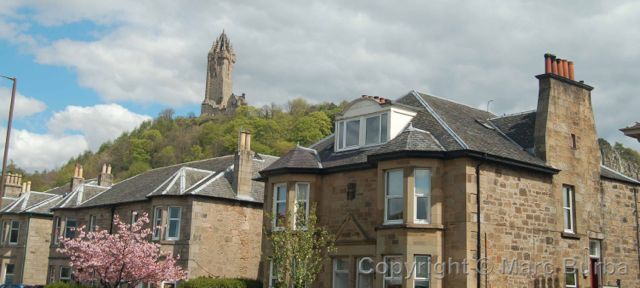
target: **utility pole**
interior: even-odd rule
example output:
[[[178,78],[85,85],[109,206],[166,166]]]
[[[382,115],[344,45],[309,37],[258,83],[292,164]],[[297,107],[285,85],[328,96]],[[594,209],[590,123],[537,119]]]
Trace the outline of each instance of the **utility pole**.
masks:
[[[13,81],[12,92],[10,103],[8,120],[4,150],[2,166],[2,176],[0,190],[0,208],[2,203],[2,197],[4,197],[5,191],[6,172],[7,166],[8,154],[10,139],[10,135],[12,127],[13,114],[14,110],[16,89],[17,79],[13,77],[4,76],[0,75],[2,77]]]

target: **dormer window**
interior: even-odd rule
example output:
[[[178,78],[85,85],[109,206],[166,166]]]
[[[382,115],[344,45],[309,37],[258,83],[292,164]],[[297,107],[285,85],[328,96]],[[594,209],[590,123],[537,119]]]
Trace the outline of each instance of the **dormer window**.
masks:
[[[387,112],[374,115],[368,115],[360,117],[338,121],[336,127],[336,142],[337,150],[347,150],[365,146],[371,146],[380,144],[388,141],[389,129],[388,131],[389,121],[388,113]]]

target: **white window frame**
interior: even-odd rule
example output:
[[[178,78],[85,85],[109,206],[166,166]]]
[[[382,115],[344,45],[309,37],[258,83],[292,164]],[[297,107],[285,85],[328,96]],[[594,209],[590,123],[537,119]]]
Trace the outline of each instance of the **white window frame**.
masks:
[[[14,284],[15,282],[15,272],[16,267],[14,263],[6,263],[4,267],[4,276],[3,283],[6,284]],[[13,266],[13,270],[11,274],[7,273],[9,265]],[[10,275],[11,275],[11,283],[6,283],[7,281],[7,276]]]
[[[333,266],[332,273],[332,287],[335,288],[336,286],[336,279],[337,279],[336,275],[339,274],[346,274],[347,278],[347,286],[349,286],[349,271],[348,258],[344,257],[335,257],[332,262]],[[345,270],[338,270],[338,261],[341,261],[339,260],[345,261]]]
[[[415,269],[414,274],[414,287],[415,287],[417,283],[415,282],[420,281],[425,281],[427,282],[429,287],[431,287],[430,282],[431,271],[430,267],[431,263],[431,256],[429,255],[414,255],[414,262],[416,266]],[[418,277],[418,272],[420,269],[419,263],[417,259],[420,258],[426,258],[426,268],[423,269],[427,269],[427,277]]]
[[[383,262],[386,263],[387,271],[393,275],[393,269],[395,266],[387,264],[388,258],[400,258],[401,260],[401,266],[402,264],[402,255],[387,255],[383,257]],[[387,276],[387,273],[383,274],[383,275],[382,279],[383,283],[382,287],[386,288],[387,280],[391,280],[398,279],[402,282],[403,278],[402,271],[399,276],[395,277],[391,276]]]
[[[167,210],[167,226],[165,238],[166,240],[175,241],[179,240],[180,238],[181,214],[182,210],[181,207],[177,206],[169,206]],[[171,230],[171,222],[173,221],[177,221],[177,223],[176,236],[172,237],[171,238],[169,234]],[[176,218],[172,218],[171,215],[171,209],[178,209],[178,217]]]
[[[9,229],[8,242],[10,245],[17,245],[20,239],[20,221],[15,220],[11,220],[10,223]],[[16,240],[14,241],[12,241],[12,239],[15,231],[16,235]],[[17,223],[17,227],[14,228],[14,223]]]
[[[372,272],[367,274],[359,270],[361,269],[360,264],[362,260],[362,259],[366,258],[373,259],[373,257],[358,257],[356,263],[356,288],[359,288],[360,286],[361,277],[366,276],[370,276],[372,280],[372,285],[375,280],[375,271]],[[373,270],[375,264],[372,260],[372,268]]]
[[[576,234],[575,223],[575,208],[574,206],[575,190],[574,186],[568,185],[563,185],[562,187],[563,211],[563,220],[564,232],[569,233]],[[565,222],[567,218],[567,213],[569,213],[569,223]]]
[[[298,182],[295,184],[296,194],[295,206],[294,209],[295,209],[294,214],[294,227],[297,227],[297,211],[299,202],[304,202],[305,215],[305,219],[308,220],[309,218],[309,200],[311,191],[311,186],[309,182]],[[307,187],[306,195],[305,199],[302,199],[302,200],[298,198],[299,192],[299,186],[301,186],[302,185],[306,185]],[[306,230],[306,225],[302,228]]]
[[[61,234],[62,226],[62,220],[60,216],[55,216],[54,222],[53,235],[53,243],[57,245],[59,242],[59,238]]]
[[[283,230],[286,223],[283,223],[283,226],[277,226],[278,214],[277,216],[278,210],[278,204],[283,204],[285,207],[285,216],[286,218],[287,204],[288,192],[288,188],[286,183],[279,183],[274,185],[273,194],[273,205],[272,209],[273,223],[273,230],[276,231]],[[278,188],[280,187],[284,187],[285,194],[284,195],[284,199],[278,199]]]
[[[90,215],[89,218],[89,227],[88,231],[91,232],[95,232],[96,230],[96,216],[94,215]]]
[[[601,241],[596,239],[590,239],[589,244],[589,254],[590,258],[599,259],[600,259],[602,253],[601,250]],[[592,243],[596,243],[596,247],[595,248],[596,252],[594,255],[592,252],[591,245]]]
[[[565,267],[565,287],[568,288],[575,288],[579,287],[578,271],[577,270],[575,267]],[[573,285],[571,285],[567,284],[567,274],[573,274],[573,276],[575,280],[575,284]],[[571,273],[568,271],[570,270],[574,271]]]
[[[137,221],[138,215],[139,215],[138,211],[134,210],[131,211],[131,215],[130,224],[132,225],[136,223]]]
[[[59,273],[59,281],[63,282],[66,281],[68,281],[64,283],[67,283],[71,281],[72,275],[72,271],[70,267],[60,266]],[[69,273],[67,277],[63,277],[63,271],[66,269],[68,269]]]
[[[404,222],[405,215],[406,213],[404,205],[404,196],[405,198],[404,191],[405,187],[404,174],[404,169],[400,168],[401,169],[391,169],[385,171],[385,180],[384,187],[385,199],[384,220],[384,224],[400,224]],[[397,195],[390,196],[388,190],[389,186],[389,182],[388,180],[390,172],[394,172],[397,171],[401,172],[401,176],[402,190],[399,196]],[[402,204],[403,202],[403,215],[402,219],[398,219],[388,220],[389,199],[397,199],[399,198],[403,199]]]
[[[160,240],[162,233],[161,229],[162,223],[162,207],[158,206],[154,207],[154,211],[152,232],[152,240]]]
[[[414,223],[427,224],[431,223],[431,194],[432,196],[431,190],[432,178],[431,169],[427,168],[415,168],[414,171],[414,213]],[[422,194],[419,194],[416,187],[417,179],[417,171],[427,171],[428,182],[429,184],[426,193]],[[426,219],[418,219],[418,198],[422,198],[426,198],[427,201],[425,209],[426,209]]]
[[[335,125],[336,129],[336,134],[334,146],[336,151],[345,151],[352,150],[364,147],[369,147],[381,145],[389,141],[390,135],[390,118],[391,110],[385,110],[355,117],[347,118],[336,121]],[[379,141],[375,143],[366,144],[366,120],[377,116],[379,119],[378,137]],[[355,120],[359,121],[358,142],[356,145],[348,146],[346,142],[347,134],[347,123]],[[383,126],[386,127],[386,139],[382,139]],[[383,123],[382,114],[386,114],[386,126]]]
[[[75,238],[77,230],[78,225],[78,221],[76,219],[72,218],[66,218],[65,221],[65,225],[64,232],[63,234],[65,238],[69,238],[67,236],[67,232],[70,228],[68,224],[69,224],[69,221],[71,221],[75,222],[75,226],[72,227],[77,229],[72,231],[74,236],[73,238]],[[69,231],[71,231],[70,229]]]

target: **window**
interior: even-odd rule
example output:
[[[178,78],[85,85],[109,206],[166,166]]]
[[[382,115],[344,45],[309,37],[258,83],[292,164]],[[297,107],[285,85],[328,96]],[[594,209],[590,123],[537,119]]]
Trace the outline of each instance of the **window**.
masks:
[[[424,255],[419,255],[421,256],[416,255],[415,257],[414,286],[416,288],[430,288],[429,282],[430,276],[430,256]]]
[[[277,282],[278,284],[277,273],[277,267],[272,263],[274,262],[270,262],[269,282],[269,288],[276,288]]]
[[[88,230],[91,232],[97,231],[96,230],[96,216],[94,215],[90,215],[89,220],[89,226]]]
[[[373,261],[370,261],[366,258],[357,258],[357,265],[358,265],[356,269],[357,273],[356,286],[358,288],[373,288],[374,265]]]
[[[8,221],[4,221],[2,227],[2,242],[3,244],[7,242],[10,230],[10,221],[6,220]]]
[[[138,212],[136,211],[131,211],[131,222],[130,224],[132,225],[137,222],[138,218]]]
[[[13,264],[6,264],[5,267],[5,275],[4,284],[13,284],[14,282],[15,265]]]
[[[403,265],[401,256],[385,256],[384,261],[386,269],[383,279],[383,288],[402,288],[402,271]]]
[[[154,208],[153,229],[152,240],[160,240],[161,235],[162,217],[162,208],[160,207],[156,207]]]
[[[427,169],[415,169],[414,174],[414,184],[415,206],[415,221],[419,223],[430,223],[431,205],[431,171]]]
[[[302,228],[306,228],[306,220],[308,216],[309,212],[309,193],[310,183],[297,183],[296,185],[296,227]],[[299,215],[303,215],[304,219],[297,219]]]
[[[336,123],[336,136],[335,138],[337,150],[341,150],[353,148],[360,146],[367,146],[380,144],[388,141],[389,135],[389,113],[382,113],[377,115],[369,115],[352,119],[343,120]]]
[[[568,233],[575,233],[575,215],[574,200],[575,194],[573,186],[565,185],[563,187],[563,201],[564,223],[564,231]]]
[[[599,259],[601,254],[601,244],[599,240],[590,240],[589,245],[590,257]]]
[[[51,265],[49,267],[49,274],[48,283],[46,284],[51,284],[55,282],[55,266]]]
[[[60,275],[59,279],[61,282],[68,283],[71,279],[71,269],[68,267],[62,267],[61,265],[60,271]]]
[[[54,244],[58,244],[59,240],[59,236],[61,235],[61,218],[57,216],[55,217],[54,218],[54,225],[53,238],[53,242]]]
[[[74,219],[67,218],[66,220],[65,227],[65,235],[64,233],[65,238],[74,238],[75,236],[76,229],[77,225],[77,221]]]
[[[169,240],[179,240],[180,227],[181,215],[181,207],[169,207],[168,210],[168,226],[166,239]]]
[[[578,287],[578,283],[577,270],[573,267],[565,267],[565,287],[569,288],[569,287],[573,288],[577,288]]]
[[[275,184],[274,195],[273,218],[274,224],[274,228],[278,229],[284,227],[285,223],[286,215],[287,191],[287,184]]]
[[[11,223],[9,239],[9,244],[18,244],[20,226],[20,222],[15,220],[12,220]]]
[[[335,258],[333,262],[333,283],[332,288],[347,288],[349,285],[349,277],[348,262],[346,258]]]
[[[397,170],[391,170],[386,172],[385,200],[385,223],[401,223],[403,219],[404,207],[404,201],[403,192],[404,188],[403,181],[403,170],[399,169]]]
[[[575,134],[571,134],[572,142],[572,147],[573,149],[577,149],[577,139]]]

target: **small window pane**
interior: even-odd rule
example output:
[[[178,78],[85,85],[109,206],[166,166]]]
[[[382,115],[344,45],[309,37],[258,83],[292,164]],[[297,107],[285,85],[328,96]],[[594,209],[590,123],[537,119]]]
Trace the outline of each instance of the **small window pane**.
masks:
[[[416,199],[417,203],[416,218],[419,220],[427,220],[427,212],[428,198],[426,197],[417,197]]]
[[[346,147],[350,147],[359,145],[360,120],[351,120],[346,123]]]
[[[430,175],[430,171],[425,169],[416,169],[415,172],[415,184],[416,194],[419,195],[425,195],[429,194],[430,190],[430,182],[431,178]]]
[[[380,117],[378,116],[374,116],[376,117],[371,117],[366,119],[366,129],[365,144],[367,145],[376,144],[380,143]]]
[[[381,142],[386,142],[388,139],[388,115],[389,114],[385,113],[381,115]]]
[[[172,207],[169,209],[170,213],[170,217],[173,218],[178,218],[180,217],[179,213],[180,215],[180,209],[176,207]]]
[[[567,267],[565,273],[565,282],[567,287],[577,287],[576,274],[575,268],[571,268]]]
[[[392,171],[388,171],[387,174],[387,195],[403,195],[403,171],[401,170],[394,170]]]
[[[338,149],[343,149],[344,147],[343,137],[344,129],[344,122],[342,121],[340,122],[338,122],[336,136],[337,141]]]
[[[395,198],[393,199],[389,199],[387,220],[402,220],[403,218],[403,208],[404,202],[402,198]]]
[[[429,256],[416,256],[416,272],[416,278],[423,278],[428,279],[429,277],[430,266]]]

